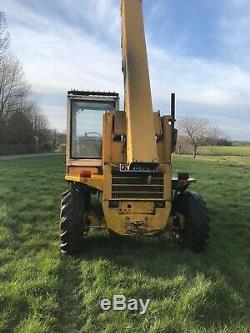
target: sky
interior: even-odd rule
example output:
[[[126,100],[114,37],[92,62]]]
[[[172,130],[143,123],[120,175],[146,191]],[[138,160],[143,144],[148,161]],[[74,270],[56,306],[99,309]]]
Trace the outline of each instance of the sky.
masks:
[[[224,131],[225,135],[235,140],[250,140],[250,0],[143,0],[143,7],[154,110],[160,109],[163,115],[169,113],[170,92],[175,92],[177,100],[177,117],[194,116],[205,118]],[[67,91],[71,89],[117,91],[123,96],[123,78],[121,70],[120,27],[120,0],[115,0],[0,0],[0,10],[5,12],[11,37],[12,53],[21,60],[27,80],[31,83],[35,98],[49,121],[50,127],[62,131],[66,130],[66,101]]]

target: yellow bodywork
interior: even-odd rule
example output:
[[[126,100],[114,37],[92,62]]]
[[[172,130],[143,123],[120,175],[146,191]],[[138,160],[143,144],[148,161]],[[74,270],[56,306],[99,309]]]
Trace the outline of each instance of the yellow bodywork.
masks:
[[[85,184],[88,187],[96,189],[102,193],[102,206],[107,228],[121,235],[135,234],[152,235],[164,230],[171,219],[172,193],[172,175],[171,164],[172,142],[172,128],[171,123],[173,119],[168,115],[161,117],[159,112],[153,112],[147,56],[143,21],[142,4],[141,0],[122,0],[122,43],[123,61],[125,112],[116,110],[105,113],[103,119],[102,148],[102,159],[75,159],[71,158],[70,140],[71,136],[70,127],[71,118],[70,113],[70,97],[69,101],[67,149],[66,158],[67,169],[65,179],[70,182]],[[150,171],[151,166],[156,169],[151,173],[147,170],[144,172],[130,171],[132,165],[147,166]],[[103,222],[90,217],[90,226],[103,226]],[[121,165],[125,168],[125,173],[119,169]]]
[[[152,162],[158,163],[158,158],[154,132],[154,123],[152,102],[147,57],[143,19],[142,8],[142,4],[140,0],[122,0],[122,39],[123,61],[123,65],[125,93],[125,109],[127,120],[127,159],[128,163],[139,162]]]

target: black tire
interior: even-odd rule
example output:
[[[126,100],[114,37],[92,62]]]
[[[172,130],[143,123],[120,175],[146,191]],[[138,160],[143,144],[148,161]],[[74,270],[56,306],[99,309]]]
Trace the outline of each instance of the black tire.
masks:
[[[121,236],[123,235],[118,234],[115,232],[109,229],[108,230],[110,238],[114,241],[124,241],[126,237],[127,236]]]
[[[184,227],[177,232],[176,233],[181,247],[187,248],[195,252],[200,252],[206,247],[209,236],[210,230],[208,210],[205,202],[203,198],[199,195],[195,193],[186,192],[176,195],[173,203],[173,207],[174,213],[180,213],[184,215],[185,221]]]
[[[84,199],[80,192],[73,188],[63,193],[61,202],[61,206],[60,221],[61,219],[60,227],[61,231],[60,235],[61,247],[61,252],[63,253],[74,254],[79,252],[82,248],[84,232],[86,232],[87,227],[85,219],[85,214]]]

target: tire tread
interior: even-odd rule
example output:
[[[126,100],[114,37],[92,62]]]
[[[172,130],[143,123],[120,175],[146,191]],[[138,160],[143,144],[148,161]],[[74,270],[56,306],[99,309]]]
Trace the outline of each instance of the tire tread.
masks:
[[[203,250],[206,246],[209,238],[210,228],[210,222],[208,210],[206,203],[202,196],[196,193],[190,192],[183,192],[185,193],[178,194],[174,201],[174,211],[181,213],[185,216],[186,224],[183,230],[178,233],[180,245],[185,248],[189,248],[191,250],[195,252],[199,252]]]

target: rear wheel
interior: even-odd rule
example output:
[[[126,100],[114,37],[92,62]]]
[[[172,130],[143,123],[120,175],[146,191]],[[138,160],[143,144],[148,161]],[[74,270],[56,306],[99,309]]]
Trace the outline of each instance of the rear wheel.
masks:
[[[74,254],[80,251],[82,247],[84,233],[87,229],[85,214],[85,209],[84,198],[82,194],[76,189],[73,186],[71,189],[63,193],[61,203],[61,211],[60,215],[61,223],[60,225],[61,229],[60,237],[61,245],[61,252],[64,253]]]
[[[173,204],[174,214],[180,214],[184,216],[184,224],[180,226],[176,232],[180,245],[185,248],[188,248],[195,252],[199,252],[203,250],[207,244],[209,237],[210,228],[209,223],[209,218],[208,211],[205,200],[199,195],[195,193],[187,192],[176,195]]]

